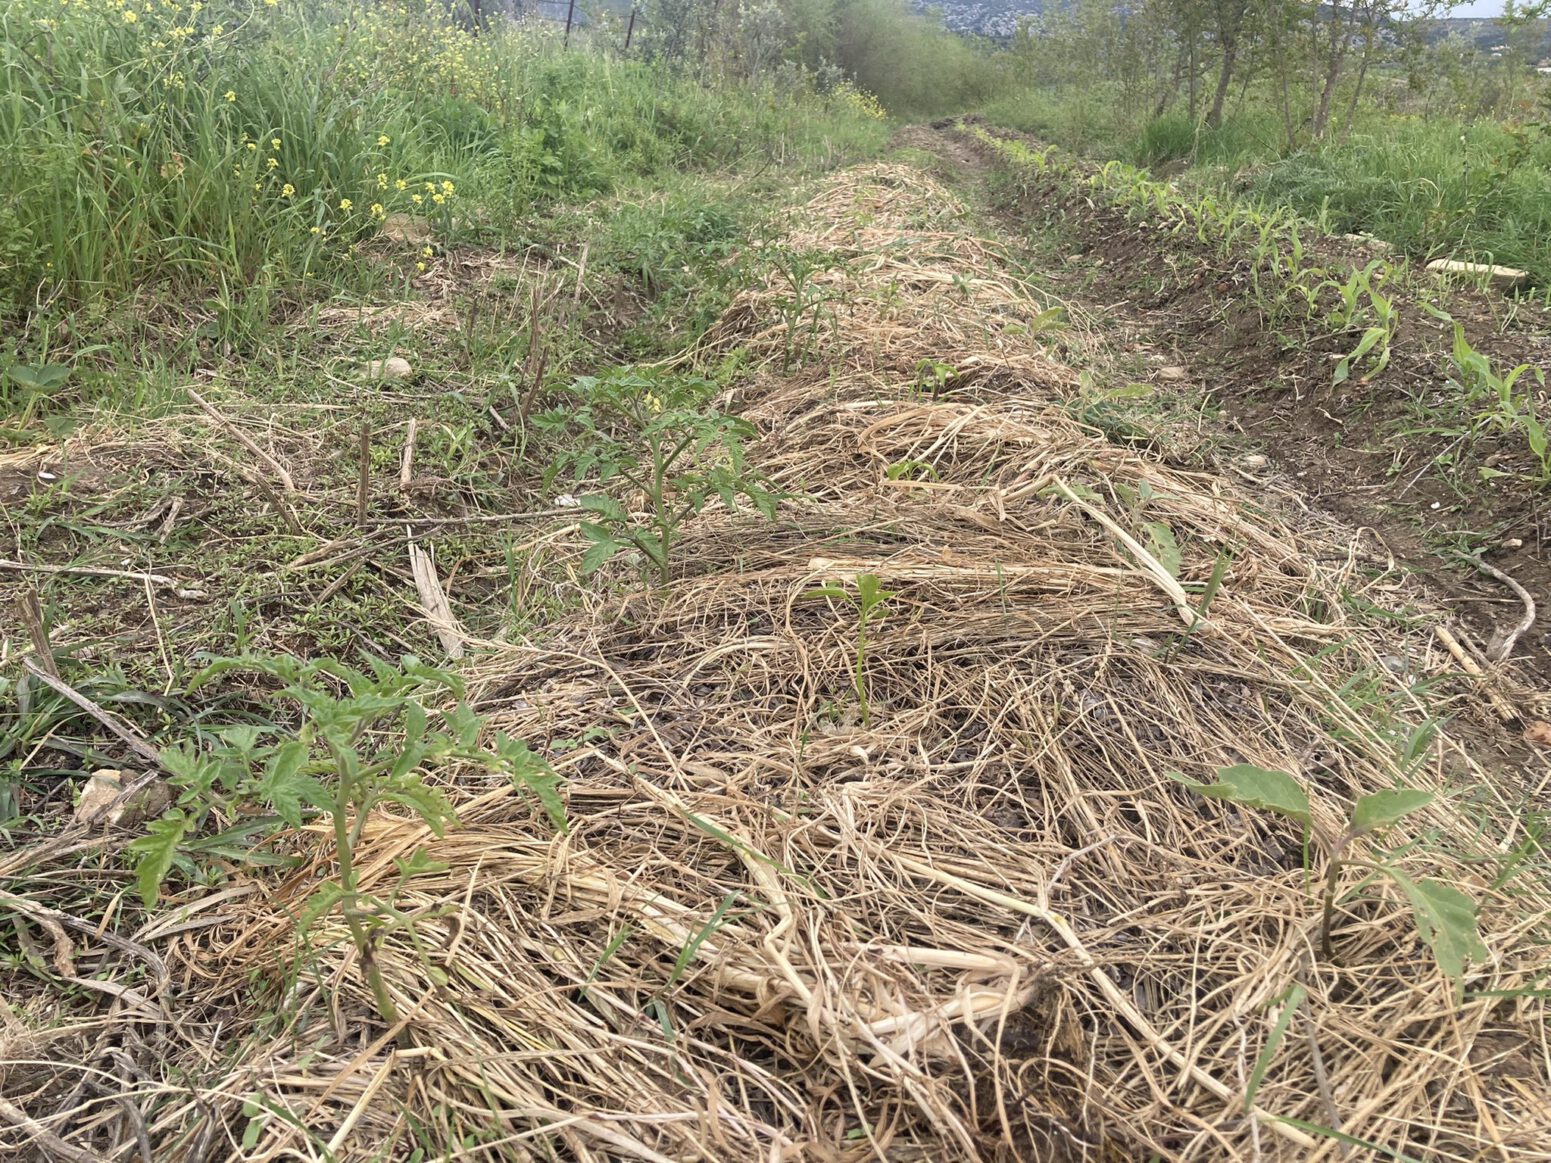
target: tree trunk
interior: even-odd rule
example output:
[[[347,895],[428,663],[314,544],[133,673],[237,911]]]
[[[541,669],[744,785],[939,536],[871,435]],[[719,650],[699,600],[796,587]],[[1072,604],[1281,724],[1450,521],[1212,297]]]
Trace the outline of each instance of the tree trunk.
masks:
[[[1197,120],[1199,112],[1199,81],[1198,44],[1192,31],[1189,47],[1189,111],[1192,122]]]
[[[1223,54],[1212,105],[1206,120],[1207,126],[1214,129],[1220,127],[1226,97],[1231,85],[1236,58],[1237,48],[1237,40],[1225,40],[1223,48]]]
[[[1354,125],[1356,111],[1375,52],[1377,41],[1377,34],[1374,25],[1371,21],[1366,27],[1364,44],[1360,67],[1346,114],[1342,135],[1343,139],[1350,136]]]
[[[1313,138],[1317,140],[1323,139],[1329,119],[1330,107],[1343,64],[1350,48],[1352,37],[1352,30],[1350,24],[1338,31],[1333,22],[1331,32],[1330,51],[1311,129]]]
[[[1186,65],[1186,51],[1182,48],[1176,59],[1171,80],[1160,92],[1154,108],[1153,119],[1161,118],[1165,112],[1171,100],[1178,91]]]

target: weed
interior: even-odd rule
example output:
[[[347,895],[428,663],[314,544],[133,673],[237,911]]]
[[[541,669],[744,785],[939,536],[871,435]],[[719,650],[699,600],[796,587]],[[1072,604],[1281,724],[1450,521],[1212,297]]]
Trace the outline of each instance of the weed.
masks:
[[[1409,787],[1382,790],[1357,799],[1344,828],[1333,836],[1318,838],[1326,853],[1327,871],[1321,900],[1320,949],[1326,960],[1333,957],[1331,933],[1337,883],[1342,866],[1356,864],[1391,880],[1408,900],[1419,935],[1433,953],[1441,971],[1458,985],[1468,962],[1485,960],[1488,954],[1477,932],[1475,901],[1455,887],[1433,879],[1416,880],[1383,855],[1372,861],[1355,861],[1346,854],[1354,841],[1380,831],[1434,802],[1434,794]],[[1172,771],[1167,774],[1201,795],[1287,816],[1303,828],[1306,870],[1310,837],[1315,836],[1309,799],[1301,785],[1286,773],[1244,764],[1219,770],[1216,784],[1203,785]]]

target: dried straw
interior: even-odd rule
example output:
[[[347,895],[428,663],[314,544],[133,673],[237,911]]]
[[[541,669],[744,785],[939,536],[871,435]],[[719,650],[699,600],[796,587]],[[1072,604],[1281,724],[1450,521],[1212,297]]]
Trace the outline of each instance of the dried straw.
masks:
[[[1528,873],[1497,884],[1503,855],[1522,842],[1512,770],[1482,774],[1472,741],[1440,733],[1404,771],[1396,741],[1425,714],[1414,692],[1376,660],[1399,653],[1423,673],[1440,666],[1421,631],[1399,637],[1348,612],[1412,596],[1324,530],[1294,530],[1224,480],[1109,444],[1062,409],[1074,381],[1027,324],[1043,309],[989,245],[963,233],[963,207],[913,169],[881,165],[837,176],[806,209],[790,246],[841,253],[814,351],[788,373],[779,276],[739,297],[707,342],[765,361],[737,401],[765,435],[753,456],[798,499],[774,523],[716,510],[693,523],[666,591],[605,596],[536,643],[484,655],[471,675],[491,724],[547,750],[568,780],[570,832],[556,837],[513,789],[445,772],[462,824],[439,840],[409,819],[374,818],[363,841],[366,887],[390,892],[398,859],[422,848],[445,866],[396,890],[416,936],[390,935],[376,954],[402,1019],[382,1030],[341,926],[315,926],[310,966],[292,986],[297,908],[333,864],[322,828],[297,839],[316,859],[284,881],[206,901],[131,938],[167,966],[165,986],[132,985],[101,1024],[65,1034],[84,1067],[15,1039],[0,1080],[14,1105],[51,1134],[122,1160],[146,1139],[160,1160],[406,1158],[417,1144],[450,1159],[704,1160],[1331,1159],[1358,1141],[1417,1160],[1551,1159],[1544,1005],[1546,892]],[[1407,871],[1465,886],[1480,898],[1491,963],[1473,967],[1463,1001],[1439,973],[1397,894],[1356,868],[1342,873],[1333,962],[1317,955],[1318,914],[1295,827],[1199,798],[1169,779],[1240,761],[1286,769],[1308,785],[1318,827],[1336,829],[1354,796],[1401,782],[1455,792],[1396,832]],[[811,588],[865,573],[897,592],[868,643],[866,725],[854,692],[855,615]],[[1308,991],[1248,1108],[1248,1082],[1293,984]],[[917,389],[922,359],[956,369],[935,396]],[[1181,551],[1172,569],[1146,526],[1166,523]],[[111,1097],[79,1084],[96,1070],[120,1088]],[[1216,570],[1223,582],[1204,618],[1199,595]],[[104,1046],[145,1046],[129,1070]],[[243,1103],[263,1105],[248,1145]]]

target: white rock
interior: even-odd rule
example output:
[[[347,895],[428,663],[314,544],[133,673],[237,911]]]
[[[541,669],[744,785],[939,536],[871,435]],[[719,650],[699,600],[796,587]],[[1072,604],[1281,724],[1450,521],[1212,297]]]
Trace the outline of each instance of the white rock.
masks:
[[[123,789],[123,772],[117,769],[99,769],[93,773],[81,791],[75,807],[75,818],[78,823],[90,823],[103,813]]]
[[[371,361],[365,366],[365,374],[372,379],[408,379],[413,373],[413,369],[407,360],[399,357],[391,357],[385,360]]]
[[[1177,366],[1166,366],[1159,369],[1157,374],[1159,379],[1167,381],[1181,381],[1187,379],[1187,372],[1185,368]]]
[[[1266,456],[1258,454],[1250,454],[1243,456],[1240,460],[1240,464],[1244,469],[1253,471],[1263,469],[1268,466],[1269,461]]]
[[[1465,276],[1476,279],[1484,279],[1498,291],[1509,292],[1520,288],[1528,279],[1528,272],[1519,269],[1494,265],[1439,259],[1428,263],[1426,269],[1429,273]]]

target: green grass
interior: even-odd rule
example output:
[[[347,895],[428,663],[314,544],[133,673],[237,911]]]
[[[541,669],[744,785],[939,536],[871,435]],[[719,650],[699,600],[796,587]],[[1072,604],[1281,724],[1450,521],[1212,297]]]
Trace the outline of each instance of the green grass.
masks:
[[[39,364],[66,348],[75,362],[86,358],[83,333],[131,339],[105,318],[131,303],[143,318],[147,299],[199,305],[212,340],[251,348],[282,305],[342,290],[375,291],[418,274],[416,246],[369,264],[360,255],[390,215],[407,215],[442,241],[515,242],[520,218],[545,204],[601,196],[637,178],[779,164],[790,173],[878,147],[888,130],[879,110],[844,85],[823,96],[801,72],[773,72],[761,81],[710,87],[663,65],[581,49],[565,52],[551,34],[510,26],[475,37],[449,20],[440,5],[358,6],[343,0],[250,6],[227,0],[197,4],[17,0],[0,13],[0,162],[10,189],[0,212],[0,314],[17,337],[0,361]]]
[[[1416,261],[1445,256],[1517,267],[1529,271],[1538,287],[1551,283],[1551,137],[1536,133],[1533,126],[1441,116],[1424,118],[1366,106],[1348,136],[1338,134],[1286,153],[1280,121],[1269,105],[1250,96],[1220,127],[1210,128],[1177,111],[1139,124],[1125,116],[1115,95],[1101,85],[1079,91],[1011,90],[984,108],[993,123],[1027,132],[1094,159],[1116,159],[1177,174],[1183,183],[1202,190],[1231,190],[1245,198],[1290,209],[1332,233],[1365,233],[1390,241]]]
[[[1526,269],[1542,287],[1551,283],[1551,139],[1524,146],[1506,127],[1492,123],[1470,124],[1394,117],[1347,140],[1324,144],[1271,162],[1246,185],[1249,194],[1290,206],[1333,231],[1370,233],[1390,241],[1415,258],[1460,257]]]

